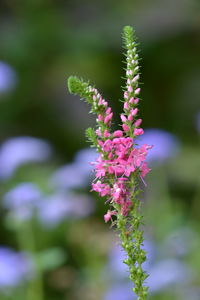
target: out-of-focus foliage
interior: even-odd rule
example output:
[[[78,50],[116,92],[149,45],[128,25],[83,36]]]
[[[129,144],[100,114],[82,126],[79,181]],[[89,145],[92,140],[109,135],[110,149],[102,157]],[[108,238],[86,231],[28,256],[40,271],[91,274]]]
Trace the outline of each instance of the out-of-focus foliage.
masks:
[[[76,97],[71,96],[66,89],[66,80],[70,74],[78,75],[95,83],[112,105],[115,113],[115,122],[119,124],[120,101],[123,72],[121,38],[120,34],[123,26],[129,24],[134,27],[140,43],[142,96],[143,100],[140,105],[141,115],[144,121],[145,134],[137,143],[146,142],[155,146],[149,156],[152,167],[144,194],[144,206],[146,241],[145,247],[149,253],[149,260],[146,267],[150,275],[147,282],[150,286],[151,299],[200,300],[200,259],[199,254],[200,196],[199,157],[200,111],[199,101],[200,59],[200,28],[199,17],[200,5],[198,0],[127,1],[29,0],[12,1],[4,0],[0,2],[0,197],[1,228],[0,249],[0,299],[5,300],[55,300],[59,299],[116,300],[134,299],[130,287],[126,270],[122,263],[123,254],[117,246],[115,233],[109,230],[102,217],[106,209],[102,201],[89,192],[92,178],[90,162],[95,160],[95,151],[87,148],[84,131],[89,126],[93,126],[94,120],[88,113],[88,107]]]

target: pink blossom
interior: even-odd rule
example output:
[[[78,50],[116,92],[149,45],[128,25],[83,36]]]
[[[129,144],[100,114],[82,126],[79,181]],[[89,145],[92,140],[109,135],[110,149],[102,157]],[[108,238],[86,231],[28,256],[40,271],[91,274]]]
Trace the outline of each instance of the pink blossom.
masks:
[[[113,135],[115,137],[122,137],[123,136],[123,132],[120,130],[118,130],[114,132]]]
[[[124,93],[124,98],[127,99],[128,99],[128,94],[126,90]]]
[[[133,115],[130,114],[128,117],[128,120],[131,121],[133,120]]]
[[[111,107],[108,107],[106,111],[106,113],[108,116],[111,112]]]
[[[139,100],[139,98],[135,98],[137,99],[134,99],[134,104],[138,104]]]
[[[106,124],[112,119],[113,113],[111,113],[105,117],[104,122]]]
[[[108,220],[109,222],[110,220],[112,216],[112,215],[116,215],[118,213],[116,211],[112,211],[108,210],[106,214],[104,215],[104,219],[107,224]]]
[[[141,128],[137,129],[139,128],[135,128],[134,131],[134,135],[137,136],[142,135],[144,132],[145,131]]]
[[[132,104],[136,102],[134,102],[135,100],[133,97],[129,100],[129,104],[130,102]]]
[[[133,88],[130,84],[128,87],[128,92],[133,92]]]
[[[101,131],[98,129],[95,131],[96,133],[99,137],[102,136]]]
[[[134,125],[137,127],[139,127],[141,125],[142,121],[142,119],[139,119],[135,121]]]
[[[122,113],[121,116],[120,115],[122,122],[126,122],[127,120],[127,119]]]
[[[139,75],[137,75],[133,78],[132,82],[134,82],[138,81],[139,77]]]
[[[124,124],[122,126],[124,131],[129,131],[129,129],[128,125]]]
[[[138,95],[140,92],[140,88],[138,88],[135,90],[135,94]]]
[[[110,135],[110,134],[107,129],[106,131],[105,129],[104,133],[104,137],[109,137]]]
[[[152,169],[148,168],[146,161],[145,163],[144,161],[140,168],[141,172],[141,177],[144,178],[145,177],[147,173],[150,173],[148,172]]]
[[[128,102],[124,102],[124,109],[128,109],[129,107]]]
[[[98,121],[103,121],[103,115],[99,114],[98,117]]]
[[[135,116],[138,112],[138,108],[134,108],[136,109],[132,109],[131,112],[132,116]]]

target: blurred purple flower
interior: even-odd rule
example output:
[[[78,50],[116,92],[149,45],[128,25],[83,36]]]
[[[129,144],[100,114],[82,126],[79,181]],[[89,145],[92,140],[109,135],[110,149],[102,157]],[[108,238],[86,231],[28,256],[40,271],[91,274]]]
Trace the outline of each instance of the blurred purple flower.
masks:
[[[92,199],[87,196],[79,194],[74,194],[68,193],[70,194],[55,194],[50,196],[43,199],[39,202],[38,211],[38,216],[40,221],[45,227],[50,228],[54,227],[67,218],[79,218],[86,217],[92,213],[94,209],[94,205]]]
[[[124,251],[120,245],[115,245],[111,250],[109,255],[108,270],[107,268],[106,272],[108,275],[111,271],[111,277],[114,275],[115,280],[120,279],[127,277],[128,277],[128,269],[127,265],[124,264],[123,261],[126,257],[126,255]],[[150,241],[146,240],[145,239],[143,248],[147,253],[147,260],[143,265],[144,269],[148,271],[150,267],[150,266],[153,262],[155,255],[155,247]]]
[[[155,262],[155,258],[156,254],[155,247],[150,241],[145,241],[144,248],[147,252],[147,261],[142,265],[149,275],[149,276],[146,280],[146,285],[149,286],[150,292],[155,293],[161,289],[165,289],[172,285],[177,284],[187,283],[191,276],[190,271],[186,265],[177,259],[165,259]],[[128,270],[127,266],[122,262],[125,257],[125,253],[120,246],[115,246],[110,253],[108,265],[106,268],[106,276],[107,274],[114,284],[118,283],[119,290],[119,294],[123,286],[123,282],[128,278]],[[106,296],[105,300],[109,299],[113,299],[111,289]],[[116,293],[117,295],[117,290],[115,287]],[[127,299],[124,296],[123,299]],[[112,292],[115,294],[115,291]]]
[[[48,143],[40,139],[31,137],[16,137],[7,140],[1,145],[0,150],[0,166],[1,164],[0,173],[0,179],[6,179],[12,176],[18,166],[31,162],[41,162],[46,160],[50,157],[51,153],[51,149]]]
[[[34,273],[33,262],[30,258],[30,257],[23,253],[16,252],[9,248],[0,246],[0,289],[14,287],[20,284],[22,281],[29,280],[32,278]]]
[[[91,164],[91,162],[95,162],[98,157],[98,153],[95,150],[94,148],[86,148],[79,150],[75,155],[74,159],[74,163],[78,165],[81,171],[81,173],[86,175],[90,174],[93,169],[93,167]]]
[[[14,188],[5,194],[3,198],[3,206],[7,209],[11,211],[18,220],[26,220],[32,217],[33,211],[33,210],[36,206],[37,202],[42,196],[42,194],[36,184],[25,182],[18,185]]]
[[[66,189],[70,189],[82,187],[88,184],[90,176],[92,175],[92,171],[93,167],[90,163],[96,160],[97,156],[97,154],[94,149],[87,148],[86,149],[82,149],[76,153],[75,157],[73,162],[62,167],[57,170],[53,175],[50,180],[50,183],[54,185],[54,187]]]
[[[153,129],[146,129],[144,134],[138,138],[137,143],[140,147],[142,144],[146,144],[153,145],[153,147],[149,152],[147,157],[147,161],[154,162],[163,162],[169,158],[175,156],[176,156],[180,149],[180,143],[177,137],[174,135],[166,131],[160,129],[156,129],[152,128]]]
[[[105,294],[103,298],[103,300],[133,300],[137,298],[134,294],[131,288],[133,288],[133,284],[130,282],[126,282],[128,283],[122,283],[111,286],[111,287]]]
[[[199,134],[200,134],[200,110],[196,115],[196,127]]]
[[[189,275],[189,271],[185,264],[176,259],[166,259],[156,263],[154,266],[153,265],[149,271],[149,276],[146,281],[148,286],[150,287],[150,291],[152,292],[156,292],[169,287],[170,286],[178,284],[183,284],[187,282],[190,276]]]
[[[0,62],[0,93],[3,93],[8,91],[12,89],[16,86],[17,81],[17,77],[16,73],[13,68],[6,63],[1,61]]]
[[[64,166],[63,166],[53,173],[52,177],[50,179],[50,184],[54,186],[55,188],[64,189],[70,189],[82,187],[86,185],[88,181],[88,176],[86,176],[81,172],[81,168],[80,165],[73,163],[72,163]]]

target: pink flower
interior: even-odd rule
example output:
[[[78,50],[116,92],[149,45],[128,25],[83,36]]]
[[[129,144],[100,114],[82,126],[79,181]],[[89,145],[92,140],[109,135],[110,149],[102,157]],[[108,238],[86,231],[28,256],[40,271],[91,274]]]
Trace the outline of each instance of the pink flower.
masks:
[[[129,127],[125,124],[123,124],[122,127],[124,131],[129,131]]]
[[[129,101],[129,103],[134,104],[135,102],[134,103],[135,99],[132,97]]]
[[[123,132],[120,130],[118,130],[114,132],[113,135],[115,137],[122,137],[123,136]]]
[[[126,90],[124,93],[124,98],[127,99],[128,99],[128,94]]]
[[[100,113],[98,116],[98,121],[103,121],[103,117]]]
[[[127,120],[127,119],[122,113],[121,116],[120,115],[122,122],[126,122]]]
[[[139,75],[137,75],[133,78],[132,82],[134,82],[138,81],[139,77]]]
[[[134,131],[134,135],[137,136],[142,135],[144,132],[145,131],[141,128],[137,129],[139,128],[135,128]]]
[[[130,114],[128,117],[128,120],[131,121],[133,120],[133,115]]]
[[[112,119],[113,113],[111,113],[105,117],[104,123],[106,124]]]
[[[109,137],[110,135],[110,134],[107,129],[106,131],[105,129],[104,133],[104,137]]]
[[[135,121],[134,125],[137,127],[139,127],[141,125],[142,121],[142,119],[139,119]]]
[[[146,162],[144,162],[141,166],[140,168],[141,172],[141,177],[144,178],[145,177],[147,173],[150,173],[148,172],[152,169],[148,168],[148,167]]]
[[[124,109],[128,109],[129,107],[128,102],[124,102]]]
[[[111,107],[108,107],[106,111],[106,113],[108,116],[111,112]]]
[[[135,90],[135,94],[138,95],[140,92],[140,88],[138,88]]]
[[[108,220],[109,222],[110,220],[112,216],[112,215],[116,215],[118,213],[116,211],[112,211],[108,210],[106,214],[104,215],[104,219],[107,224]]]
[[[128,92],[133,92],[133,88],[130,84],[128,87]]]
[[[132,109],[131,112],[132,116],[135,116],[138,112],[138,108],[134,108],[136,109]]]
[[[135,98],[137,99],[134,99],[134,104],[138,104],[139,100],[139,98]]]

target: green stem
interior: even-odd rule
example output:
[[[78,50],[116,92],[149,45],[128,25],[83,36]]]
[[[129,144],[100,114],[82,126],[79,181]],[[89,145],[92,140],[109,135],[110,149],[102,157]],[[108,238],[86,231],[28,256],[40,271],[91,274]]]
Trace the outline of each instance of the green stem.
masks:
[[[42,300],[44,299],[43,290],[42,274],[38,259],[37,260],[37,255],[36,242],[33,227],[33,222],[29,221],[27,222],[19,225],[16,232],[18,243],[20,250],[29,252],[33,255],[35,264],[36,272],[35,278],[27,284],[27,295],[26,299],[29,300]]]
[[[119,235],[122,242],[122,246],[127,254],[127,258],[123,262],[128,265],[130,273],[130,278],[133,282],[134,286],[133,290],[138,297],[138,300],[146,300],[148,292],[148,287],[144,285],[144,281],[148,276],[144,270],[143,271],[142,265],[146,260],[146,252],[142,248],[144,239],[143,236],[143,232],[140,228],[142,221],[142,217],[140,213],[140,201],[135,195],[133,190],[132,200],[133,198],[133,209],[130,211],[129,216],[123,216],[119,211],[117,217],[117,228],[119,231]]]

